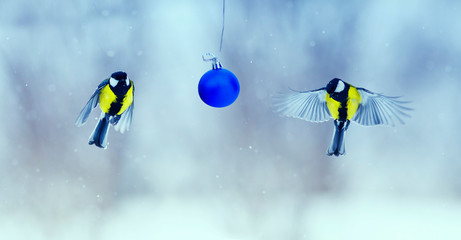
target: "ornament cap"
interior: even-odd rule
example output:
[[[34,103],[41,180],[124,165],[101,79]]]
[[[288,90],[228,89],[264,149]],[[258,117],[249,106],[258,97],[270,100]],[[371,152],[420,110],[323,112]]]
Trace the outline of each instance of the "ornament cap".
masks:
[[[216,59],[212,64],[212,68],[213,70],[222,69],[222,66],[220,62]]]
[[[213,70],[222,69],[222,65],[219,61],[218,58],[211,53],[207,53],[203,55],[202,56],[203,61],[211,61],[212,63],[212,68]]]

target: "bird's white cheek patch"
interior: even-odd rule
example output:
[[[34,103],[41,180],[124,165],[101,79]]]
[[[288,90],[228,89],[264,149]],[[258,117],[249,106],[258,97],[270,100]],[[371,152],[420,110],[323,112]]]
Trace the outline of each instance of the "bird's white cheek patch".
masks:
[[[344,90],[345,86],[345,85],[342,81],[338,81],[338,83],[334,92],[338,92],[338,93]]]
[[[124,81],[126,81],[126,86],[129,86],[130,82],[130,80],[128,78]]]
[[[109,80],[109,82],[110,86],[115,87],[117,84],[118,82],[119,81],[111,77]]]

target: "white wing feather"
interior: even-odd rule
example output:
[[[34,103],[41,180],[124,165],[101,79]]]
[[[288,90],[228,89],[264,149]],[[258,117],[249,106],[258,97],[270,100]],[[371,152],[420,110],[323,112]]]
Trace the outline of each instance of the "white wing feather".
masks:
[[[403,117],[410,117],[406,112],[412,109],[402,105],[409,102],[397,100],[400,97],[390,97],[375,93],[365,89],[361,88],[356,88],[361,97],[361,102],[352,120],[359,124],[367,126],[378,125],[394,125],[397,121],[402,124],[404,124]]]
[[[325,88],[321,88],[316,90],[303,92],[293,91],[292,93],[281,95],[274,97],[275,102],[274,106],[277,112],[279,112],[283,115],[289,117],[297,118],[308,121],[313,122],[323,122],[329,120],[331,116],[327,107],[326,100],[326,92]]]
[[[134,107],[134,99],[132,103],[123,113],[122,113],[119,120],[115,126],[114,127],[115,130],[120,132],[123,133],[127,130],[129,130],[129,128],[132,122],[132,119]]]

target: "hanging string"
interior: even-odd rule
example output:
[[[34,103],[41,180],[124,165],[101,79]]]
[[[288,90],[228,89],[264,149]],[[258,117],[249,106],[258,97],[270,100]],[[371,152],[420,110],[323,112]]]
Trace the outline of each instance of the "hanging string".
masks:
[[[203,61],[208,62],[208,61],[212,61],[212,68],[215,69],[221,69],[222,67],[221,63],[217,60],[219,59],[211,53],[207,53],[203,55],[202,56]]]
[[[222,30],[221,34],[220,47],[219,49],[220,55],[222,50],[223,37],[225,25],[225,0],[223,0],[223,4],[222,19]]]
[[[213,61],[215,63],[217,61],[217,57],[214,54],[210,53],[205,53],[207,54],[203,54],[202,57],[203,61],[207,62],[209,61]]]
[[[211,53],[207,53],[201,56],[204,62],[212,61],[213,63],[213,69],[217,68],[221,68],[221,65],[218,60],[218,57],[215,56]],[[220,43],[219,51],[219,55],[221,54],[222,50],[223,38],[225,26],[225,0],[223,0],[222,22],[222,27]]]

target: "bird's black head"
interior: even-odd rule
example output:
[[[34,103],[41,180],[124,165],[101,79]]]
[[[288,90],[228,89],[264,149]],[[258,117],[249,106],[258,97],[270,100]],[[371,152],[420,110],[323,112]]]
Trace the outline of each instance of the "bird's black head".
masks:
[[[111,76],[111,78],[113,78],[120,81],[121,80],[127,79],[127,74],[125,72],[119,71],[118,72],[114,72]]]
[[[328,84],[327,83],[326,89],[329,94],[331,94],[335,91],[339,81],[341,81],[341,79],[337,78],[332,79]]]

